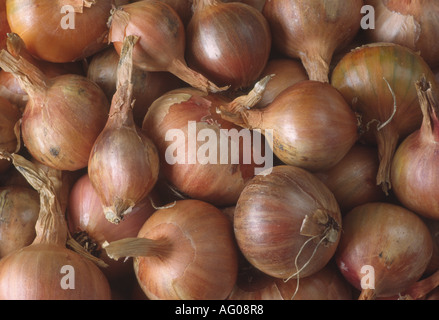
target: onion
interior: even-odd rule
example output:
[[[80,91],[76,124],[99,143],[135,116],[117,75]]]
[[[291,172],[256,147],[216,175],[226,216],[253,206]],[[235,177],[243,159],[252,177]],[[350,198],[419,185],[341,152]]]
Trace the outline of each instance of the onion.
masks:
[[[16,130],[17,124],[20,119],[21,115],[19,109],[14,105],[4,98],[0,96],[0,150],[2,150],[10,152],[14,152],[18,147],[20,141],[17,138],[17,134]],[[4,172],[10,167],[10,163],[8,160],[0,159],[0,173]]]
[[[271,49],[271,35],[269,26],[263,14],[253,7],[239,2],[226,3],[220,0],[194,0],[194,13],[187,27],[187,40],[186,57],[189,66],[203,74],[217,84],[225,86],[230,84],[232,89],[238,89],[250,87],[258,80],[267,63]]]
[[[113,98],[107,123],[93,145],[88,164],[88,172],[91,183],[98,194],[102,204],[104,214],[109,221],[118,225],[124,216],[130,213],[133,207],[146,198],[153,188],[158,179],[159,169],[159,158],[157,149],[152,141],[134,122],[132,110],[133,94],[132,71],[132,54],[137,38],[132,35],[125,38],[120,58],[119,66],[117,72],[117,90]]]
[[[57,178],[44,172],[24,158],[16,154],[2,153],[2,157],[11,160],[16,168],[22,173],[35,190],[39,191],[40,198],[40,210],[38,219],[35,226],[36,236],[33,242],[29,245],[13,252],[0,260],[0,299],[5,300],[101,300],[112,298],[108,281],[97,265],[86,257],[66,247],[68,237],[67,224],[59,201],[57,197],[59,190],[52,179]]]
[[[65,74],[73,74],[84,75],[83,66],[81,62],[61,63],[53,63],[42,60],[35,59],[28,51],[22,39],[16,33],[7,33],[6,45],[7,49],[13,56],[17,58],[21,56],[41,70],[47,77],[51,78]],[[0,96],[2,96],[18,106],[21,111],[23,111],[29,99],[26,91],[21,88],[19,80],[11,73],[1,70],[0,71]]]
[[[424,278],[426,276],[430,276],[436,272],[439,268],[439,220],[435,219],[433,219],[423,218],[424,222],[429,230],[432,237],[433,243],[433,253],[428,266],[424,274]]]
[[[71,74],[66,74],[49,79],[36,67],[23,58],[16,58],[4,50],[0,54],[0,67],[14,75],[19,80],[21,87],[29,94],[29,100],[23,113],[21,127],[24,144],[34,158],[44,164],[56,169],[73,171],[81,169],[87,166],[89,156],[93,143],[103,128],[108,116],[108,101],[99,86],[84,76]]]
[[[352,288],[348,282],[343,278],[336,267],[331,263],[326,266],[321,270],[310,276],[300,280],[292,279],[286,282],[281,279],[270,277],[248,264],[241,266],[237,284],[228,299],[231,300],[329,300],[353,300]]]
[[[238,264],[238,253],[234,239],[232,226],[227,217],[217,208],[207,203],[197,200],[181,200],[165,208],[158,210],[145,222],[136,238],[130,238],[112,242],[105,247],[108,255],[115,259],[130,256],[134,257],[134,269],[140,286],[149,299],[177,300],[221,300],[227,298],[231,291],[237,278]]]
[[[420,56],[407,48],[396,44],[379,43],[366,45],[352,51],[345,56],[334,69],[332,76],[331,83],[344,97],[351,105],[354,111],[360,115],[363,133],[360,140],[368,144],[377,145],[380,162],[380,166],[377,175],[377,184],[381,186],[386,193],[391,189],[390,170],[392,159],[397,146],[400,141],[419,127],[422,121],[422,114],[417,96],[415,84],[424,74],[429,82],[433,80],[434,76],[430,68]]]
[[[365,203],[383,201],[387,198],[381,187],[376,185],[376,177],[379,165],[378,153],[375,147],[356,144],[351,149],[344,158],[333,167],[325,171],[316,172],[315,174],[334,194],[340,206],[341,211],[343,215],[350,211],[355,207]]]
[[[246,185],[239,198],[234,212],[234,228],[236,240],[242,253],[249,263],[261,271],[273,277],[284,279],[301,279],[310,276],[325,267],[335,253],[341,234],[341,215],[339,207],[333,194],[317,177],[303,169],[292,166],[282,165],[255,177]]]
[[[272,75],[274,76],[267,85],[260,101],[254,106],[257,108],[261,108],[266,107],[273,102],[274,99],[285,89],[301,81],[308,80],[308,77],[306,71],[300,61],[287,58],[275,58],[269,60],[261,75],[261,77]]]
[[[439,45],[436,40],[439,36],[439,6],[437,1],[431,0],[406,1],[386,0],[365,0],[365,4],[373,6],[375,11],[375,24],[374,28],[367,29],[365,33],[370,42],[390,42],[399,44],[418,52],[431,67],[439,66]]]
[[[0,0],[0,50],[5,48],[6,42],[6,36],[9,31],[10,33],[10,28],[7,20],[6,9],[6,0],[2,0],[1,2]]]
[[[333,54],[351,42],[359,31],[362,17],[361,11],[363,0],[345,1],[341,0],[331,1],[312,0],[308,1],[288,0],[267,0],[263,9],[263,13],[270,25],[273,37],[273,42],[276,49],[291,58],[300,58],[307,72],[310,80],[329,82],[329,68]]]
[[[141,126],[145,115],[152,102],[167,92],[184,86],[183,82],[169,72],[152,72],[144,71],[134,67],[132,76],[133,88],[133,95],[135,99],[133,109],[133,114],[134,120],[138,126]],[[110,47],[96,54],[92,57],[87,70],[87,77],[99,85],[105,93],[110,102],[116,91],[117,77],[117,68],[120,57],[112,45]]]
[[[432,256],[433,244],[431,235],[426,225],[419,216],[403,207],[394,204],[374,202],[358,206],[345,215],[343,221],[343,232],[335,256],[336,262],[343,276],[356,288],[361,291],[360,300],[383,298],[395,296],[403,293],[419,280],[425,271]]]
[[[263,11],[262,10],[265,4],[266,0],[242,0],[238,1],[234,0],[223,0],[223,2],[239,2],[244,3],[253,7],[259,10],[259,11]]]
[[[136,237],[141,227],[146,220],[155,210],[151,205],[150,199],[147,199],[133,208],[132,212],[118,225],[109,222],[105,217],[99,197],[90,182],[89,176],[85,174],[78,179],[73,186],[69,196],[69,203],[67,213],[67,218],[69,230],[73,238],[89,250],[89,252],[105,262],[108,266],[102,270],[112,284],[118,279],[125,278],[133,273],[132,264],[126,261],[116,261],[109,259],[102,247],[105,241],[113,241],[129,237]]]
[[[120,54],[124,37],[131,35],[139,37],[139,40],[134,49],[133,54],[133,61],[136,66],[142,70],[147,71],[166,71],[171,73],[194,87],[204,91],[224,91],[228,87],[220,88],[210,81],[203,75],[189,68],[185,60],[186,35],[183,23],[175,10],[164,2],[152,0],[144,0],[117,7],[112,13],[109,23],[109,41],[112,42],[117,52]]]
[[[35,226],[40,210],[40,205],[38,193],[31,188],[12,186],[9,186],[0,188],[0,238],[0,259],[14,251],[30,245],[36,237]]]
[[[425,78],[416,83],[423,117],[423,121],[421,127],[406,138],[403,141],[398,147],[393,158],[391,169],[391,181],[394,193],[400,202],[409,209],[427,218],[434,219],[439,219],[439,189],[437,186],[437,180],[439,177],[439,168],[437,165],[439,150],[437,145],[439,141],[439,96],[437,96],[438,91],[433,91],[431,83],[427,83]]]
[[[337,164],[347,153],[358,139],[358,128],[356,116],[341,94],[330,84],[316,81],[309,80],[300,82],[289,87],[280,93],[270,105],[263,109],[231,108],[227,106],[221,107],[221,116],[234,123],[249,129],[261,129],[265,135],[271,132],[273,140],[271,146],[275,155],[285,164],[301,167],[311,171],[325,170]]]
[[[77,0],[73,1],[63,0],[56,1],[50,0],[33,0],[24,2],[13,0],[6,0],[7,17],[11,30],[22,38],[31,54],[40,59],[52,62],[67,62],[76,61],[91,56],[106,46],[106,37],[108,30],[106,25],[114,0],[93,1]]]
[[[256,88],[247,95],[240,96],[233,101],[225,96],[214,93],[206,93],[194,88],[182,88],[170,91],[155,101],[150,107],[144,119],[142,127],[158,148],[161,161],[161,172],[171,186],[188,197],[208,202],[217,206],[227,206],[234,205],[246,183],[257,173],[266,167],[272,167],[271,156],[261,133],[245,130],[223,119],[217,113],[217,109],[222,105],[251,105],[258,102],[260,97]],[[259,84],[263,87],[268,78],[264,78]]]

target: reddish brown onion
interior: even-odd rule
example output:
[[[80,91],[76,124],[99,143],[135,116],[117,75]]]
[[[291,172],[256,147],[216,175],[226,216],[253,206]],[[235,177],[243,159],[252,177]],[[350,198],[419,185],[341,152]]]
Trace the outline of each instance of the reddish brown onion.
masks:
[[[10,33],[10,28],[7,20],[6,9],[6,0],[1,0],[0,3],[0,50],[5,48],[6,42],[6,36],[9,31]]]
[[[303,169],[297,167],[282,165],[255,177],[246,186],[239,197],[234,214],[234,230],[238,245],[247,261],[263,272],[271,276],[283,279],[296,278],[300,279],[310,276],[325,267],[334,254],[340,238],[342,225],[340,209],[333,194],[317,177]]]
[[[40,205],[39,196],[37,192],[31,188],[12,186],[0,188],[0,259],[14,251],[30,245],[36,237],[35,226],[40,210]]]
[[[110,243],[105,249],[110,257],[117,259],[121,257],[133,256],[135,272],[141,288],[150,299],[193,300],[223,300],[229,295],[236,281],[238,268],[238,251],[234,240],[232,227],[228,218],[217,208],[207,203],[197,200],[181,200],[155,212],[145,223],[140,230],[137,238],[125,239]]]
[[[36,236],[31,244],[13,252],[0,260],[0,299],[5,300],[103,300],[110,299],[111,293],[108,281],[97,265],[86,257],[66,247],[68,237],[67,226],[63,210],[58,198],[62,183],[58,180],[56,172],[46,173],[20,155],[2,152],[1,156],[12,161],[14,165],[40,195],[40,209],[38,219],[35,226]]]
[[[116,50],[119,54],[122,47],[123,40],[126,36],[131,35],[138,36],[139,40],[134,49],[133,56],[134,64],[139,68],[145,71],[167,71],[175,75],[192,86],[204,91],[223,91],[229,87],[220,88],[210,81],[203,75],[193,70],[188,67],[185,58],[186,37],[185,30],[183,23],[175,10],[167,4],[163,2],[154,0],[144,0],[117,7],[112,13],[109,23],[109,41],[113,43]]]
[[[46,77],[41,70],[22,58],[16,58],[4,50],[0,54],[0,67],[13,74],[19,80],[21,87],[29,94],[29,99],[22,116],[21,130],[24,143],[27,149],[36,160],[55,169],[75,171],[87,166],[89,156],[93,143],[103,128],[108,116],[109,103],[99,86],[84,76],[71,74],[67,74],[51,78]]]
[[[391,189],[390,173],[392,159],[397,146],[405,137],[420,127],[422,120],[422,114],[417,95],[415,84],[424,74],[428,82],[434,81],[434,74],[424,60],[416,53],[405,47],[396,44],[376,43],[358,48],[345,55],[335,68],[332,74],[331,83],[343,96],[361,118],[362,134],[360,138],[363,142],[373,145],[377,145],[380,162],[380,166],[377,175],[377,184],[381,186],[386,193]]]
[[[295,84],[282,91],[267,108],[257,109],[249,109],[245,107],[230,105],[221,107],[221,116],[227,120],[248,129],[261,129],[265,135],[271,134],[273,139],[271,147],[275,155],[285,164],[302,167],[310,171],[325,170],[337,164],[347,153],[356,142],[358,138],[358,125],[356,116],[342,95],[330,84],[317,81],[306,80]]]
[[[137,38],[133,36],[127,36],[124,41],[117,73],[117,89],[111,104],[109,117],[104,128],[95,141],[88,162],[88,172],[91,183],[98,194],[101,201],[105,217],[111,222],[117,224],[139,203],[148,196],[157,181],[159,172],[159,158],[157,149],[153,142],[134,122],[132,109],[133,105],[133,91],[132,74],[133,70],[132,53]]]
[[[4,98],[0,96],[0,151],[4,151],[13,152],[17,150],[19,141],[17,137],[18,133],[16,131],[17,124],[20,119],[21,115],[19,109],[14,105]],[[0,159],[0,173],[4,172],[10,167],[10,163],[8,160]]]
[[[338,267],[345,278],[356,288],[361,291],[360,300],[390,297],[403,293],[419,280],[424,273],[432,257],[433,247],[432,237],[427,227],[418,215],[398,205],[376,202],[358,206],[349,212],[343,219],[343,231],[335,257]]]
[[[294,0],[267,0],[263,9],[263,13],[270,25],[273,37],[274,46],[282,53],[293,58],[301,58],[310,80],[329,82],[329,69],[333,54],[351,42],[360,29],[361,11],[363,0],[346,1],[342,0],[331,1],[311,0],[306,1]]]
[[[321,270],[312,275],[297,281],[297,279],[291,279],[287,281],[271,277],[267,275],[250,265],[248,262],[244,261],[240,266],[237,282],[232,292],[228,298],[230,300],[321,300],[349,300],[353,299],[352,288],[350,284],[342,277],[338,269],[331,262]]]
[[[399,44],[409,48],[419,53],[431,67],[439,66],[439,45],[436,40],[439,36],[439,6],[437,1],[431,0],[404,1],[396,0],[365,0],[365,4],[374,7],[374,27],[366,29],[366,34],[369,42],[390,42]]]
[[[69,62],[83,59],[92,55],[104,48],[107,44],[105,40],[108,30],[106,24],[115,1],[111,0],[90,1],[80,0],[71,1],[67,0],[33,0],[24,2],[13,0],[7,0],[7,17],[11,30],[22,38],[31,54],[42,60],[53,62]],[[127,3],[126,0],[117,2]]]
[[[278,58],[274,59],[270,59],[267,64],[260,77],[274,75],[273,77],[267,85],[260,101],[254,106],[257,108],[262,108],[267,106],[272,103],[275,98],[285,89],[301,81],[308,80],[308,77],[306,71],[300,61],[286,58]]]
[[[89,252],[101,259],[109,265],[103,271],[110,281],[114,281],[115,279],[124,278],[133,271],[132,264],[127,261],[116,261],[109,259],[103,250],[102,246],[106,241],[110,242],[124,238],[137,236],[138,232],[143,224],[155,210],[151,204],[150,199],[147,199],[133,208],[132,212],[118,225],[109,222],[105,217],[99,197],[90,182],[89,175],[85,174],[74,183],[69,196],[69,202],[67,214],[68,227],[74,239],[89,250]]]
[[[245,130],[223,119],[217,113],[217,108],[222,105],[238,103],[252,103],[253,93],[241,96],[233,101],[225,96],[213,93],[208,94],[193,88],[183,88],[168,92],[153,103],[146,114],[142,127],[158,148],[161,161],[161,171],[168,182],[179,191],[189,197],[205,201],[218,206],[225,206],[234,205],[246,183],[264,166],[271,167],[270,156],[265,145],[265,140],[260,133]]]
[[[145,115],[152,102],[168,91],[185,86],[184,82],[168,72],[147,72],[134,67],[132,76],[134,101],[133,112],[134,120],[138,126],[141,126]],[[87,71],[87,77],[99,85],[105,93],[110,102],[116,91],[117,75],[117,67],[120,57],[115,48],[111,46],[103,51],[94,55],[89,64]]]
[[[342,160],[333,167],[325,171],[316,172],[316,176],[327,185],[329,189],[333,192],[340,206],[341,211],[343,215],[348,212],[356,206],[370,202],[384,201],[386,196],[382,189],[376,183],[376,177],[379,165],[378,153],[376,148],[359,144],[355,144],[352,148]]]
[[[271,49],[271,35],[269,26],[265,18],[260,11],[246,4],[236,2],[226,3],[220,0],[194,0],[194,13],[188,25],[186,32],[187,37],[186,58],[189,66],[203,74],[214,82],[221,86],[231,85],[232,89],[248,88],[258,80],[268,60]]]
[[[425,77],[415,84],[416,85],[423,117],[423,121],[421,127],[406,138],[402,142],[398,147],[393,158],[391,169],[391,181],[394,193],[400,202],[409,209],[427,218],[434,219],[439,219],[439,188],[437,183],[439,176],[438,158],[439,150],[439,100],[438,91],[433,91],[432,84],[426,82]]]

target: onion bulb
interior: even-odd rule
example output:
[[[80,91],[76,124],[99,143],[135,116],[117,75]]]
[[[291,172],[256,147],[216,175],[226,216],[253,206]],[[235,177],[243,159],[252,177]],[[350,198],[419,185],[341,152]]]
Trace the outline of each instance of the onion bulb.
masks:
[[[322,300],[353,300],[352,287],[341,275],[336,267],[331,262],[321,270],[312,275],[299,280],[293,279],[286,281],[281,279],[270,277],[252,266],[247,262],[241,264],[236,285],[234,289],[228,298],[230,300]]]
[[[331,83],[344,97],[361,119],[362,134],[360,140],[366,144],[377,145],[380,162],[377,178],[377,184],[381,186],[387,194],[391,188],[390,173],[392,159],[397,146],[405,137],[420,127],[422,120],[422,114],[417,95],[415,84],[424,74],[428,82],[434,81],[434,75],[425,61],[416,53],[405,47],[396,44],[377,43],[361,46],[345,55],[335,68],[332,74]]]
[[[376,202],[358,206],[345,215],[343,221],[343,231],[335,257],[336,262],[343,276],[357,289],[361,291],[360,300],[370,300],[395,296],[403,293],[419,280],[426,270],[432,256],[433,244],[430,232],[422,219],[416,214],[398,205],[388,203]]]
[[[360,29],[360,23],[362,18],[361,9],[364,1],[360,0],[345,1],[341,0],[330,1],[312,0],[305,1],[295,0],[267,0],[263,9],[263,13],[270,25],[273,37],[274,48],[291,58],[300,58],[307,72],[310,80],[329,82],[329,70],[333,54],[347,45],[352,41]]]
[[[274,99],[285,89],[301,81],[308,80],[308,77],[305,69],[300,61],[294,59],[284,58],[273,58],[268,61],[266,66],[261,75],[263,77],[273,75],[272,79],[268,82],[260,100],[255,106],[255,108],[261,108],[266,107],[273,102]]]
[[[91,152],[88,164],[88,172],[91,183],[101,199],[104,214],[108,221],[117,224],[122,220],[125,215],[129,214],[134,206],[146,198],[153,188],[158,179],[159,169],[159,158],[157,150],[151,139],[135,124],[132,111],[133,103],[133,92],[132,73],[133,69],[132,54],[137,38],[133,36],[127,36],[124,41],[117,73],[117,89],[111,104],[108,120],[104,128],[95,141]]]
[[[6,42],[7,33],[10,32],[10,28],[7,20],[6,9],[6,0],[2,0],[1,2],[0,0],[0,50],[5,48]]]
[[[248,94],[240,96],[233,100],[217,93],[206,93],[198,89],[188,87],[170,91],[159,98],[151,105],[144,119],[142,127],[158,148],[162,174],[170,185],[188,197],[208,202],[217,206],[227,206],[234,205],[246,183],[264,167],[272,167],[271,157],[265,140],[260,133],[245,130],[222,118],[217,112],[217,108],[223,105],[244,105],[248,106],[258,102],[261,96],[258,92],[259,85]],[[261,89],[265,84],[269,77],[259,81]]]
[[[140,286],[148,298],[154,300],[222,300],[227,298],[236,282],[238,269],[238,252],[234,239],[232,225],[228,218],[217,208],[207,203],[197,200],[187,200],[177,201],[164,208],[157,210],[144,224],[135,238],[129,238],[111,242],[105,247],[107,254],[112,258],[116,259],[130,256],[134,257],[134,269]]]
[[[439,45],[436,40],[439,36],[439,4],[433,0],[404,1],[392,0],[365,0],[365,4],[373,6],[375,13],[375,24],[374,28],[369,28],[365,32],[369,42],[389,42],[399,44],[418,52],[431,67],[439,66]]]
[[[21,117],[21,114],[18,108],[6,99],[0,96],[0,151],[15,152],[19,146],[19,139],[17,129],[18,124]],[[4,172],[10,167],[10,163],[8,160],[0,159],[0,173]]]
[[[340,206],[341,211],[343,215],[350,211],[356,206],[370,202],[384,201],[386,196],[382,189],[376,185],[376,177],[379,165],[377,148],[360,144],[355,144],[342,160],[333,167],[325,171],[320,171],[315,173],[318,178],[325,183],[334,194]]]
[[[109,259],[102,247],[106,240],[109,242],[128,237],[135,237],[143,224],[155,210],[152,206],[149,198],[134,207],[132,211],[120,224],[116,225],[108,221],[105,217],[99,197],[91,184],[88,174],[84,174],[74,184],[69,194],[69,200],[67,212],[67,219],[69,230],[73,238],[95,256],[105,262],[108,266],[102,269],[103,272],[111,282],[133,274],[132,264],[126,261],[117,261]]]
[[[36,237],[35,226],[40,210],[40,205],[38,193],[31,188],[14,186],[0,187],[0,259],[14,251],[30,245]]]
[[[402,141],[402,142],[397,148],[392,162],[391,171],[391,181],[394,193],[400,202],[409,209],[427,218],[434,219],[439,219],[439,190],[437,186],[437,180],[439,176],[438,156],[439,152],[439,100],[438,91],[433,91],[431,83],[427,83],[425,77],[416,83],[423,119],[421,127]]]
[[[65,74],[73,74],[84,75],[84,70],[81,62],[61,63],[53,63],[42,60],[35,59],[28,51],[24,42],[16,33],[8,33],[6,40],[6,48],[15,58],[22,57],[42,71],[47,77],[51,78]],[[22,113],[29,99],[29,97],[25,90],[21,87],[18,79],[11,73],[1,70],[0,71],[0,95],[17,105]]]
[[[333,194],[317,177],[305,170],[294,166],[281,165],[253,178],[246,186],[239,197],[234,214],[234,232],[240,250],[249,263],[261,271],[273,277],[283,279],[301,279],[312,275],[324,268],[334,255],[341,235],[342,223],[340,210],[337,202]]]
[[[67,225],[64,214],[57,196],[59,191],[54,182],[55,177],[44,172],[23,157],[16,154],[8,154],[3,152],[2,156],[11,161],[40,195],[40,209],[38,219],[35,226],[36,236],[31,244],[7,255],[0,260],[0,300],[106,300],[111,298],[111,293],[108,281],[97,265],[86,257],[66,247],[68,238]]]
[[[77,61],[89,57],[107,46],[106,37],[108,30],[106,26],[114,0],[89,1],[83,0],[72,1],[68,0],[35,0],[25,1],[7,0],[6,4],[8,21],[12,32],[16,33],[22,38],[31,54],[41,60],[59,63]]]
[[[312,171],[325,170],[338,163],[358,140],[358,124],[356,116],[349,105],[340,93],[330,84],[317,81],[307,80],[295,84],[282,91],[267,107],[260,109],[251,109],[233,106],[221,106],[220,111],[223,118],[245,128],[252,129],[260,129],[265,135],[270,134],[273,138],[268,140],[274,153],[284,164],[296,166]]]
[[[134,98],[133,113],[134,120],[138,126],[142,125],[143,119],[148,109],[152,102],[167,92],[184,86],[184,82],[168,72],[151,72],[140,70],[139,68],[133,67],[132,77]],[[116,91],[117,81],[117,68],[120,57],[114,47],[110,47],[96,54],[92,57],[87,69],[87,77],[96,83],[102,88],[106,95],[108,100],[111,101]]]
[[[253,7],[239,2],[226,3],[220,0],[194,0],[194,13],[186,29],[187,39],[186,57],[189,66],[198,71],[219,85],[225,86],[230,85],[232,89],[248,88],[258,80],[268,60],[271,50],[271,33],[268,23],[262,13]]]
[[[84,76],[72,74],[61,75],[54,78],[48,78],[39,69],[22,57],[14,57],[4,49],[0,54],[0,67],[14,75],[19,80],[21,87],[29,94],[29,99],[22,116],[21,130],[24,143],[30,154],[38,161],[46,165],[59,170],[75,171],[86,167],[93,143],[103,128],[107,119],[109,104],[102,90],[99,86]]]
[[[124,37],[131,35],[140,37],[133,51],[133,63],[142,70],[147,71],[166,71],[173,74],[190,85],[201,90],[217,92],[226,90],[228,87],[220,88],[204,76],[188,67],[185,58],[186,37],[185,28],[181,19],[175,10],[165,2],[153,0],[142,0],[118,7],[113,11],[109,21],[109,40],[114,46],[119,55],[123,44]]]

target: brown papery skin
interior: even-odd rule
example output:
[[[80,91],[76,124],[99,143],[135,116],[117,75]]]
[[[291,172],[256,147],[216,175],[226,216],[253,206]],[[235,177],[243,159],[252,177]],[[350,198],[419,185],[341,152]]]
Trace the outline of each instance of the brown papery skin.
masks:
[[[38,243],[23,248],[5,257],[0,260],[0,300],[111,300],[111,291],[107,280],[104,275],[94,263],[71,250],[57,244],[45,243]],[[72,272],[74,272],[74,289],[64,289],[61,285],[67,282],[66,277],[73,276]],[[68,263],[73,269],[63,270],[62,268]]]
[[[145,115],[150,105],[162,95],[171,90],[186,86],[183,81],[168,72],[150,72],[135,68],[133,72],[132,80],[133,84],[133,92],[135,99],[133,109],[133,115],[136,125],[141,126]],[[97,83],[104,91],[110,102],[116,91],[116,72],[119,59],[119,55],[112,45],[102,52],[95,54],[90,62],[87,73],[87,77]]]
[[[14,127],[19,120],[21,116],[19,109],[5,98],[0,96],[0,149],[5,150],[9,152],[13,152],[16,150],[18,141],[17,142],[17,137],[14,131]],[[10,166],[10,162],[4,159],[0,159],[0,173],[5,172]]]
[[[139,68],[145,71],[167,71],[173,74],[190,85],[206,92],[219,92],[228,89],[228,87],[219,88],[200,73],[188,67],[185,58],[186,36],[185,28],[181,19],[176,11],[170,6],[164,2],[153,0],[145,0],[131,3],[127,5],[118,7],[112,14],[109,24],[109,41],[112,42],[117,52],[120,54],[124,37],[129,35],[133,35],[139,37],[139,42],[135,45],[133,53],[133,63]]]
[[[133,61],[140,69],[148,71],[167,71],[170,63],[176,58],[183,59],[185,48],[185,31],[181,20],[178,15],[174,10],[170,10],[168,5],[160,1],[150,1],[138,1],[118,8],[112,15],[109,33],[109,39],[113,44],[119,55],[122,48],[123,40],[126,35],[134,35],[139,36],[139,40],[134,48],[133,55]],[[143,39],[142,37],[145,33],[144,26],[154,26],[154,30],[151,30],[148,34],[149,38]]]
[[[415,84],[424,74],[428,82],[434,82],[434,75],[427,63],[416,53],[405,47],[396,44],[382,43],[375,43],[360,47],[347,54],[335,68],[332,74],[331,84],[340,92],[355,112],[361,116],[362,132],[360,140],[368,144],[377,146],[380,161],[380,165],[377,177],[377,184],[381,185],[386,194],[391,188],[390,173],[391,162],[397,146],[403,139],[420,127],[422,120],[422,114],[416,91]],[[392,91],[396,100],[393,99]]]
[[[22,248],[31,244],[35,238],[36,234],[35,227],[36,222],[39,215],[40,206],[39,195],[34,189],[25,187],[11,186],[0,188],[0,235],[0,258],[1,258],[14,251]]]
[[[256,128],[264,130],[273,130],[273,150],[276,156],[285,164],[297,166],[312,171],[325,170],[337,164],[348,152],[358,139],[358,128],[356,116],[350,107],[337,90],[327,83],[309,80],[299,82],[282,91],[266,108],[244,111],[247,117],[248,128]]]
[[[1,2],[0,0],[0,50],[4,48],[5,48],[6,40],[6,36],[9,31],[10,33],[10,28],[8,22],[7,23],[6,8],[6,0],[2,0]]]
[[[273,37],[274,46],[282,53],[290,57],[301,59],[311,80],[329,82],[329,68],[333,54],[338,50],[349,44],[360,30],[362,0],[345,1],[341,0],[310,0],[306,1],[294,0],[267,0],[262,12],[269,22]]]
[[[238,246],[245,257],[254,267],[271,276],[282,279],[287,279],[292,276],[309,261],[309,263],[298,275],[299,279],[310,276],[323,268],[334,255],[341,234],[341,215],[339,207],[333,194],[318,178],[303,169],[297,167],[284,165],[274,167],[271,172],[264,175],[258,175],[249,182],[241,194],[236,206],[234,216],[234,228]],[[331,224],[325,225],[316,224],[315,235],[303,235],[301,231],[303,221],[307,217],[313,220],[317,213],[323,213]],[[322,240],[327,234],[327,228],[333,230],[336,236],[330,241]],[[304,246],[304,244],[312,236],[317,237]],[[323,241],[317,248],[318,241]],[[303,252],[299,253],[303,246]]]
[[[166,239],[170,245],[169,250],[161,256],[143,257],[134,257],[134,266],[137,278],[142,289],[150,299],[173,300],[223,300],[229,295],[237,279],[238,265],[238,252],[234,239],[232,226],[228,218],[217,208],[204,202],[196,200],[182,200],[177,202],[172,206],[158,211],[149,218],[139,232],[138,237],[153,239]]]
[[[384,201],[386,196],[381,187],[376,185],[376,177],[379,165],[378,153],[376,148],[359,144],[355,144],[345,157],[333,167],[325,171],[315,173],[318,178],[323,181],[334,194],[339,204],[343,215],[350,211],[356,206],[370,202]]]
[[[426,218],[439,220],[439,189],[438,184],[439,170],[437,166],[439,159],[439,121],[438,117],[439,107],[437,91],[433,91],[429,85],[420,81],[417,85],[422,111],[424,116],[422,124],[420,128],[410,135],[398,146],[393,159],[391,170],[391,177],[394,193],[404,206],[413,211]]]
[[[343,233],[335,257],[337,265],[345,278],[356,288],[361,291],[361,280],[366,274],[362,268],[366,265],[374,268],[374,289],[364,290],[360,299],[370,299],[391,297],[405,291],[421,277],[426,269],[432,256],[433,248],[432,238],[427,227],[418,215],[398,205],[376,202],[359,206],[350,211],[343,219]]]
[[[139,128],[135,125],[131,111],[125,119],[117,113],[110,115],[107,124],[97,138],[91,151],[88,166],[88,171],[91,182],[100,197],[107,218],[114,223],[118,224],[125,214],[129,214],[132,208],[148,196],[158,179],[159,167],[159,157],[157,149],[149,137]]]
[[[436,40],[439,36],[439,5],[437,1],[433,0],[365,0],[365,4],[373,6],[375,10],[375,27],[365,31],[369,42],[390,42],[399,44],[407,47],[419,53],[431,67],[435,67],[439,66],[439,45]]]
[[[86,167],[91,149],[95,140],[103,129],[108,117],[108,110],[109,104],[102,90],[94,83],[82,76],[76,75],[63,75],[48,80],[46,91],[37,96],[32,96],[26,106],[22,119],[22,130],[23,140],[26,146],[35,159],[51,167],[61,170],[75,171]]]
[[[300,279],[298,284],[297,279],[291,279],[287,281],[271,277],[251,266],[241,270],[238,276],[237,284],[228,299],[231,300],[314,300],[350,300],[353,298],[351,285],[344,279],[334,265],[330,263],[321,270],[314,274],[305,278]]]
[[[221,149],[219,149],[220,129],[235,129],[239,132],[241,128],[223,119],[216,112],[216,108],[229,102],[229,99],[217,94],[206,94],[199,90],[191,88],[183,88],[170,91],[154,102],[149,109],[144,119],[142,127],[158,148],[161,161],[161,170],[166,180],[179,190],[190,197],[208,202],[218,206],[227,206],[234,205],[246,183],[254,176],[256,166],[252,158],[249,164],[243,162],[243,143],[240,142],[239,164],[232,164],[230,160],[222,165],[220,159]],[[197,158],[193,164],[189,160],[189,143],[195,142],[189,140],[188,127],[189,121],[196,121],[197,133],[203,129],[210,129],[214,130],[218,139],[217,163],[200,164]],[[184,163],[170,164],[166,158],[167,149],[177,144],[183,148],[184,153],[177,156],[183,156]],[[184,134],[184,141],[166,141],[166,134],[172,129],[181,129]],[[206,142],[196,140],[196,150]],[[229,160],[231,152],[229,146]]]
[[[267,21],[260,11],[248,5],[236,2],[230,3],[224,3],[218,0],[200,0],[194,2],[194,14],[191,19],[186,30],[187,37],[186,58],[189,66],[205,75],[214,82],[222,86],[231,85],[231,89],[247,88],[255,83],[259,78],[268,60],[271,50],[271,32]]]
[[[123,260],[116,261],[109,258],[102,249],[102,244],[106,241],[110,242],[127,237],[135,237],[143,224],[155,210],[152,206],[149,199],[147,199],[133,208],[133,211],[128,215],[117,225],[108,221],[105,217],[100,199],[90,182],[89,175],[85,174],[77,180],[73,186],[69,195],[69,204],[67,214],[67,218],[69,229],[73,237],[77,239],[78,233],[86,233],[88,241],[97,245],[96,249],[98,258],[102,259],[109,266],[101,269],[110,281],[124,277],[133,273],[132,263]]]
[[[19,35],[24,41],[31,54],[43,60],[60,63],[76,61],[90,56],[107,46],[106,37],[108,31],[106,23],[107,23],[114,0],[102,0],[92,4],[90,8],[84,6],[81,13],[79,13],[83,1],[75,2],[63,0],[28,0],[24,1],[6,0],[7,12],[7,17],[11,30]],[[73,5],[78,12],[74,14],[74,28],[63,29],[60,22],[68,17],[68,13],[62,13],[62,7],[65,5]],[[71,20],[67,23],[73,23]]]
[[[285,89],[301,81],[308,80],[308,76],[301,62],[295,59],[283,58],[275,58],[269,60],[260,77],[271,75],[275,75],[274,76],[267,85],[260,101],[254,106],[257,108],[262,108],[267,106]]]

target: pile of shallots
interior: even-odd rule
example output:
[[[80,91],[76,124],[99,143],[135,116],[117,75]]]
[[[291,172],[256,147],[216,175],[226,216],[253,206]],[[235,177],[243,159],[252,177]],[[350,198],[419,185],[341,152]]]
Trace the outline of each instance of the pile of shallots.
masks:
[[[439,4],[436,0],[412,1],[376,0],[241,0],[78,0],[0,0],[0,300],[433,300],[438,297],[439,275],[439,100]]]

